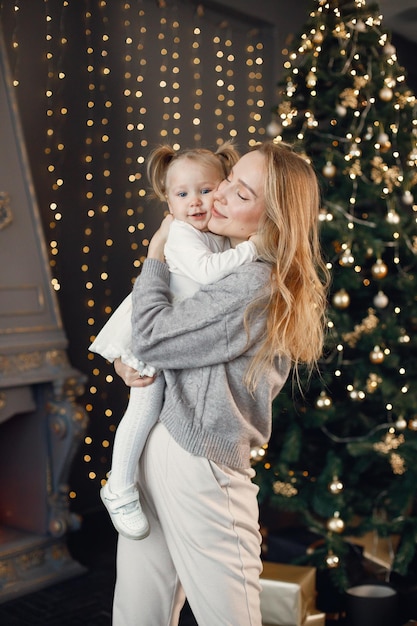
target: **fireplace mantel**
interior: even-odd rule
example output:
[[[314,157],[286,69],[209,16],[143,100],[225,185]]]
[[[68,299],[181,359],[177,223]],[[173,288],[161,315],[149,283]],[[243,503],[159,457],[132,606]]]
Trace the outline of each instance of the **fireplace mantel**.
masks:
[[[78,517],[70,512],[67,480],[72,459],[87,427],[87,415],[75,400],[83,393],[84,376],[70,365],[66,352],[67,342],[50,276],[48,257],[22,135],[4,43],[0,33],[0,372],[0,603],[84,572],[84,568],[72,559],[66,545],[66,534],[80,523]]]

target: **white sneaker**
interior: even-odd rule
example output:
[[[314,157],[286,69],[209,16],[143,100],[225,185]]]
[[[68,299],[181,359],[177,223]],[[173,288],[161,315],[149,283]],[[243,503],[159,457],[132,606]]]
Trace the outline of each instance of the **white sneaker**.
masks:
[[[110,515],[111,520],[114,526],[119,533],[127,538],[136,540],[144,538],[149,534],[149,523],[140,505],[138,492],[134,484],[119,495],[113,494],[110,489],[109,481],[100,489],[100,496]]]

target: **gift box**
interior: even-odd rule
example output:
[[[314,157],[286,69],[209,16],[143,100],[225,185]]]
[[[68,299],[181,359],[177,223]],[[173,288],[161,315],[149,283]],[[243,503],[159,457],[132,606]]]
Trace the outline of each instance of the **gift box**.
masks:
[[[388,537],[379,537],[376,532],[370,531],[362,536],[349,538],[348,540],[362,548],[364,558],[373,563],[377,566],[384,570],[391,570],[394,558],[400,539],[399,535],[392,535]]]
[[[322,612],[318,611],[314,611],[308,615],[307,616],[306,620],[303,626],[325,626],[326,620],[326,614]]]
[[[305,528],[299,527],[287,527],[275,532],[269,532],[265,541],[265,560],[270,562],[291,563],[306,556],[314,546],[319,544],[324,540],[319,535]],[[315,602],[317,609],[331,616],[335,620],[340,619],[345,609],[345,594],[333,583],[331,570],[324,569],[316,571],[316,588],[317,596]],[[363,568],[363,560],[362,547],[349,543],[346,561],[347,574],[352,585],[361,584],[365,575]]]
[[[263,624],[270,626],[324,626],[324,613],[317,613],[315,606],[316,590],[316,568],[269,562],[264,562],[261,577],[261,609]],[[307,621],[310,617],[313,621]]]

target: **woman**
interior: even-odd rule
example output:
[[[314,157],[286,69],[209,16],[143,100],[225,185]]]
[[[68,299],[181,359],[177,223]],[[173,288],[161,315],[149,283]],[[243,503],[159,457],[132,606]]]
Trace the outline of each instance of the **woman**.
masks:
[[[322,350],[327,278],[318,243],[319,194],[316,177],[310,165],[287,145],[271,143],[260,144],[240,159],[216,191],[209,229],[216,234],[229,237],[232,247],[252,237],[258,249],[258,260],[243,266],[216,283],[202,287],[194,296],[172,307],[168,271],[162,254],[170,222],[167,217],[149,244],[148,257],[133,291],[133,351],[143,360],[164,371],[166,390],[159,423],[152,430],[141,458],[140,486],[152,533],[140,543],[119,536],[117,578],[114,603],[114,626],[175,626],[186,596],[199,626],[261,626],[259,577],[261,570],[257,488],[251,481],[250,449],[268,442],[271,430],[271,403],[283,386],[291,368],[303,363],[314,366]],[[142,386],[153,383],[118,361],[115,368],[129,386]]]

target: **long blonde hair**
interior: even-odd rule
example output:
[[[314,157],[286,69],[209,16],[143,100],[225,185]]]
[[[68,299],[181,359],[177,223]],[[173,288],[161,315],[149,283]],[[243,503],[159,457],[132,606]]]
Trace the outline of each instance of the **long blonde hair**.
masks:
[[[320,196],[317,178],[311,165],[301,156],[292,151],[291,146],[283,142],[277,143],[271,141],[256,145],[253,149],[258,151],[265,157],[265,173],[264,190],[265,210],[259,224],[257,245],[260,258],[271,265],[270,286],[266,304],[255,303],[249,308],[246,320],[249,328],[250,314],[256,311],[266,313],[267,321],[261,347],[249,366],[245,381],[249,389],[254,389],[262,374],[272,363],[277,354],[289,357],[297,374],[299,365],[304,364],[313,369],[322,352],[324,339],[329,274],[322,257],[319,240],[319,206]]]
[[[186,158],[194,160],[199,160],[204,166],[217,168],[219,175],[219,179],[222,180],[228,176],[234,164],[239,160],[240,156],[231,142],[225,142],[214,152],[208,149],[198,148],[185,149],[177,151],[168,144],[163,144],[156,147],[150,154],[147,161],[147,175],[154,194],[160,201],[166,201],[166,180],[169,167],[175,161]]]

